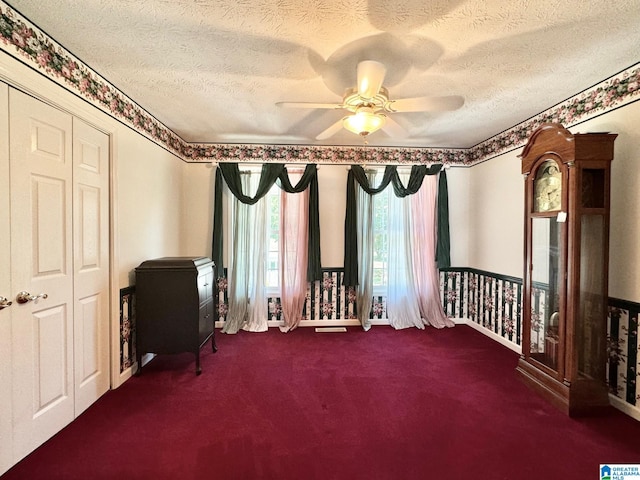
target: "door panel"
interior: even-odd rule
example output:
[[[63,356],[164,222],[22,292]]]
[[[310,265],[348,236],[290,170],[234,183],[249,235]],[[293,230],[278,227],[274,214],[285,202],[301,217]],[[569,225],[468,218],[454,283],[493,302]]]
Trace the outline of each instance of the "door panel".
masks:
[[[43,278],[52,275],[65,275],[67,267],[66,237],[65,232],[66,228],[65,221],[67,205],[66,190],[69,182],[63,179],[45,177],[37,175],[31,175],[32,191],[31,199],[32,205],[32,227],[34,251],[32,259],[33,277]]]
[[[78,200],[80,211],[79,218],[80,224],[76,226],[81,229],[79,237],[80,245],[78,245],[79,253],[78,259],[81,263],[77,266],[77,270],[84,272],[100,267],[100,244],[101,240],[100,233],[100,189],[85,185],[79,185],[79,191],[80,197]]]
[[[0,81],[0,273],[0,296],[12,301],[13,294],[10,283],[10,276],[5,272],[10,272],[10,247],[9,186],[9,137],[8,114],[8,86]],[[13,464],[12,431],[12,402],[10,385],[12,381],[11,366],[11,313],[14,308],[13,304],[5,308],[0,308],[0,413],[0,466],[0,476]]]
[[[100,373],[101,369],[99,354],[99,349],[95,349],[95,345],[100,343],[100,312],[101,308],[100,295],[94,295],[79,300],[80,309],[76,312],[75,321],[79,324],[76,329],[79,334],[81,342],[81,350],[76,352],[76,382],[81,389],[89,382],[93,380]]]
[[[11,88],[9,93],[10,151],[11,273],[12,293],[14,300],[12,307],[12,380],[14,461],[19,460],[74,419],[73,361],[73,299],[72,236],[72,120],[70,116]],[[22,290],[34,295],[46,294],[48,296],[19,305],[14,298]]]
[[[67,372],[68,346],[66,340],[66,321],[68,315],[64,306],[57,306],[32,313],[34,344],[33,348],[34,364],[33,414],[36,418],[67,399],[69,395],[67,380]]]
[[[64,163],[66,161],[65,152],[65,145],[67,133],[64,129],[41,122],[37,118],[32,118],[30,123],[31,125],[31,138],[32,142],[31,151],[32,154],[38,154],[43,159],[48,159],[54,162]]]
[[[74,253],[75,351],[75,415],[77,416],[108,390],[110,378],[109,373],[109,212],[108,204],[109,196],[109,137],[87,124],[74,118],[73,123],[74,201]]]

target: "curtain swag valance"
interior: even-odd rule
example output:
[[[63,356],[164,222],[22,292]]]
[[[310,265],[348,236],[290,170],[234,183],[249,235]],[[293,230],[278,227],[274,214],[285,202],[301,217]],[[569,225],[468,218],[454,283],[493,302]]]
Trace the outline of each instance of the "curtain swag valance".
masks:
[[[440,173],[438,187],[437,210],[437,236],[436,259],[438,268],[445,268],[450,266],[450,246],[448,208],[448,190],[446,174],[442,164],[436,164],[428,167],[424,165],[416,165],[412,166],[409,180],[406,188],[402,183],[397,171],[397,166],[386,166],[381,183],[378,187],[372,187],[363,167],[358,165],[352,165],[349,171],[347,179],[347,203],[345,219],[344,239],[344,266],[345,270],[343,280],[344,286],[358,286],[358,266],[356,204],[356,181],[367,194],[374,195],[385,190],[391,182],[396,196],[401,198],[414,194],[421,188],[425,175],[434,175]]]
[[[238,163],[220,163],[217,168],[215,180],[214,209],[212,247],[212,258],[215,263],[219,277],[223,271],[223,254],[222,195],[222,181],[224,180],[232,194],[242,203],[252,205],[266,195],[275,183],[283,190],[288,193],[300,193],[309,187],[308,265],[307,270],[307,280],[312,281],[322,279],[320,247],[319,204],[317,173],[316,164],[308,164],[301,178],[294,187],[291,183],[286,168],[284,164],[263,164],[259,184],[255,195],[251,197],[243,193]]]

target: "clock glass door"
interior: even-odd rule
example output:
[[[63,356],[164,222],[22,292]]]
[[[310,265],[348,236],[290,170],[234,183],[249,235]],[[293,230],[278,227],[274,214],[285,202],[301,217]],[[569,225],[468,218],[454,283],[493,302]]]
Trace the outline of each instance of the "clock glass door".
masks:
[[[555,217],[532,217],[531,222],[532,240],[531,257],[531,313],[530,352],[531,358],[535,359],[553,370],[557,370],[561,330],[561,313],[560,304],[562,261],[561,236],[562,224],[558,223]]]

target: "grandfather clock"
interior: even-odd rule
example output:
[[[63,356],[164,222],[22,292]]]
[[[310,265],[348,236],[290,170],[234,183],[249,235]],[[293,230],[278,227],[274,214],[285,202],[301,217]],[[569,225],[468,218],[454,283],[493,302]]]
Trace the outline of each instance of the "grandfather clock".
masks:
[[[522,353],[516,369],[523,381],[569,415],[587,414],[609,405],[605,371],[606,360],[610,191],[610,169],[613,158],[615,134],[601,133],[573,134],[558,124],[547,123],[540,126],[531,136],[522,153],[522,172],[525,178],[525,228]]]

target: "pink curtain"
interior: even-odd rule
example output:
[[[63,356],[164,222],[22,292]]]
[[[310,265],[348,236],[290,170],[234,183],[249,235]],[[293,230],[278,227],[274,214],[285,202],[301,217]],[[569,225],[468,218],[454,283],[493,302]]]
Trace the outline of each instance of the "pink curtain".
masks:
[[[281,330],[286,332],[294,329],[299,325],[302,315],[307,289],[308,228],[308,220],[309,188],[303,192],[294,194],[282,192],[281,203],[280,228],[280,270],[281,302],[284,325]],[[295,184],[299,179],[302,172],[289,171],[291,183]]]
[[[438,181],[438,175],[429,175],[424,178],[423,186],[417,193],[411,196],[412,200],[411,206],[413,223],[411,229],[412,249],[414,257],[413,270],[417,290],[420,315],[426,324],[439,328],[454,326],[454,322],[445,315],[439,293],[439,274],[435,260],[436,238],[436,208]]]

